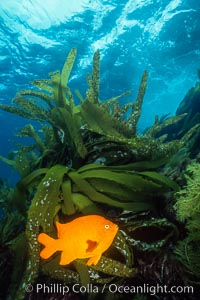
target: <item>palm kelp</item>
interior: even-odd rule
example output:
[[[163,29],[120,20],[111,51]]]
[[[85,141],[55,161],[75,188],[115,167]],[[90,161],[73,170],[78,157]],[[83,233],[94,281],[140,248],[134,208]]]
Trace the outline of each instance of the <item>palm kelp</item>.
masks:
[[[135,102],[126,104],[120,108],[118,101],[123,96],[130,94],[130,91],[126,92],[121,95],[105,101],[100,101],[99,96],[99,51],[94,54],[92,75],[87,77],[89,88],[84,99],[78,90],[75,91],[79,98],[80,104],[76,105],[72,92],[68,86],[68,81],[76,55],[76,50],[72,49],[68,56],[61,73],[57,71],[49,74],[51,79],[43,80],[34,80],[33,85],[39,88],[39,91],[31,90],[21,90],[14,99],[12,106],[1,104],[0,108],[7,111],[29,119],[36,120],[44,123],[42,130],[43,140],[30,123],[21,130],[18,135],[23,136],[28,136],[34,139],[34,145],[26,147],[22,146],[15,158],[15,162],[23,160],[28,172],[40,166],[50,166],[59,163],[74,167],[78,167],[82,164],[87,163],[88,158],[98,159],[104,159],[104,152],[108,152],[107,143],[111,149],[110,157],[117,156],[120,164],[120,159],[127,155],[126,164],[130,161],[154,160],[169,156],[173,153],[182,145],[182,141],[177,140],[169,143],[164,143],[165,135],[156,140],[152,138],[162,129],[182,119],[185,115],[170,118],[165,123],[159,124],[157,117],[154,124],[144,135],[137,137],[137,126],[141,113],[144,94],[146,89],[148,73],[145,71],[142,77],[138,94]],[[18,164],[10,160],[5,160],[15,167],[24,175],[24,171],[17,167]],[[38,150],[39,154],[36,157],[34,150]],[[28,160],[30,167],[26,166]],[[24,158],[27,154],[28,159]]]
[[[44,275],[68,284],[79,283],[83,285],[94,283],[100,285],[114,281],[123,284],[123,280],[129,280],[137,277],[139,260],[135,257],[135,253],[148,251],[159,252],[179,237],[177,228],[159,213],[167,193],[172,196],[174,191],[178,191],[179,187],[175,182],[161,173],[161,169],[172,156],[176,152],[184,145],[193,133],[194,127],[179,140],[166,141],[166,135],[155,138],[158,133],[166,127],[181,120],[185,115],[169,118],[161,123],[157,117],[151,128],[142,135],[137,135],[137,128],[142,109],[142,105],[147,83],[148,72],[144,72],[135,102],[119,106],[119,99],[123,96],[130,95],[130,91],[102,102],[99,97],[100,69],[99,64],[100,56],[98,51],[94,54],[92,75],[87,75],[88,89],[84,98],[77,89],[75,92],[80,104],[75,104],[74,96],[68,85],[69,78],[76,56],[76,49],[71,49],[61,73],[57,71],[50,74],[50,79],[33,81],[33,85],[40,90],[21,90],[14,99],[12,105],[1,104],[0,108],[28,119],[38,121],[41,126],[41,130],[36,130],[32,124],[28,124],[18,132],[18,136],[29,137],[35,141],[32,145],[26,146],[19,144],[16,155],[8,158],[0,157],[3,161],[9,164],[19,172],[21,177],[14,190],[11,201],[14,211],[26,220],[26,230],[22,229],[10,244],[9,251],[13,252],[13,268],[8,298],[23,299],[25,295],[25,287],[36,282]],[[81,215],[96,214],[107,216],[119,225],[119,232],[112,246],[103,256],[97,265],[88,267],[84,260],[77,260],[68,266],[63,267],[58,265],[59,253],[47,261],[41,261],[39,256],[40,248],[37,238],[41,231],[56,238],[55,221],[65,222],[69,221]],[[141,240],[140,236],[148,230],[154,233],[154,239],[150,241]],[[22,268],[22,279],[16,274],[20,264]],[[24,262],[24,269],[21,263],[22,258]],[[109,216],[110,211],[114,212]]]

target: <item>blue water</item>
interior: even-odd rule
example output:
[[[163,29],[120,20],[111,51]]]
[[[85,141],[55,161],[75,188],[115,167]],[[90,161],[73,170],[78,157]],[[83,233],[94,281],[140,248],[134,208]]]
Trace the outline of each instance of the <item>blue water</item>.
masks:
[[[196,0],[106,0],[99,1],[85,0],[70,1],[66,0],[7,0],[0,3],[0,93],[0,102],[10,104],[12,99],[18,90],[30,87],[30,81],[39,78],[47,78],[50,71],[60,70],[70,49],[75,46],[79,50],[70,81],[71,90],[78,88],[83,95],[87,87],[85,73],[90,72],[93,54],[96,49],[100,49],[101,55],[101,86],[100,93],[101,99],[106,99],[130,89],[134,89],[133,94],[120,101],[131,101],[135,99],[142,73],[146,68],[149,72],[148,88],[145,97],[142,117],[139,130],[141,131],[151,124],[156,114],[162,115],[167,113],[174,114],[180,102],[189,88],[193,86],[197,80],[197,71],[199,67],[200,49],[200,3]],[[16,147],[10,140],[17,140],[14,136],[18,129],[25,124],[26,120],[11,114],[0,111],[1,122],[0,131],[1,145],[0,154],[5,156]],[[13,184],[17,179],[17,174],[5,164],[0,161],[0,177],[9,179]]]

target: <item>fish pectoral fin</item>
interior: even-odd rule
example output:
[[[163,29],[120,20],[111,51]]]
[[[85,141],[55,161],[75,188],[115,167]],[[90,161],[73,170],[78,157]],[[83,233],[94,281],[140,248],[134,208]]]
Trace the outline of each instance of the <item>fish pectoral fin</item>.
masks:
[[[99,254],[94,256],[90,258],[87,262],[87,264],[88,266],[95,265],[98,263],[101,257],[102,253]]]
[[[87,246],[86,251],[87,253],[90,252],[94,251],[94,248],[95,250],[98,244],[96,241],[89,240],[85,241],[87,242]]]
[[[59,264],[62,265],[67,265],[71,263],[75,258],[70,257],[68,253],[64,251],[61,253],[61,258]]]

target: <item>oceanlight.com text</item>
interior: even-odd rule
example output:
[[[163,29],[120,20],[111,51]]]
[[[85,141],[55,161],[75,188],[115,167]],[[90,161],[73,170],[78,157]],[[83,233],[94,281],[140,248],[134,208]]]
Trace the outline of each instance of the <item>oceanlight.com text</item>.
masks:
[[[72,292],[73,293],[81,294],[90,293],[96,294],[100,293],[109,292],[113,294],[117,293],[124,294],[147,294],[151,295],[162,294],[193,294],[195,289],[191,286],[172,286],[168,287],[167,285],[158,285],[160,284],[154,285],[145,284],[138,286],[128,285],[106,284],[100,287],[100,286],[92,284],[88,284],[85,286],[79,284],[69,285],[70,286],[57,283],[48,284],[50,285],[38,283],[34,286],[30,284],[26,286],[26,292],[29,293],[33,291],[37,293],[50,294],[56,293],[59,294],[64,295]]]

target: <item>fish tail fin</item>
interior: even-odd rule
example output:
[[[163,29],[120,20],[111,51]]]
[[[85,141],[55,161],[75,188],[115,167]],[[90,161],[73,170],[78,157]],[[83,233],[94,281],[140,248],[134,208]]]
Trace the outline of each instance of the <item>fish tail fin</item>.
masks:
[[[46,234],[44,233],[40,233],[38,237],[38,242],[45,246],[45,247],[40,253],[40,257],[44,259],[47,259],[52,256],[55,252],[59,250],[58,244],[57,241],[59,241],[52,238]]]

